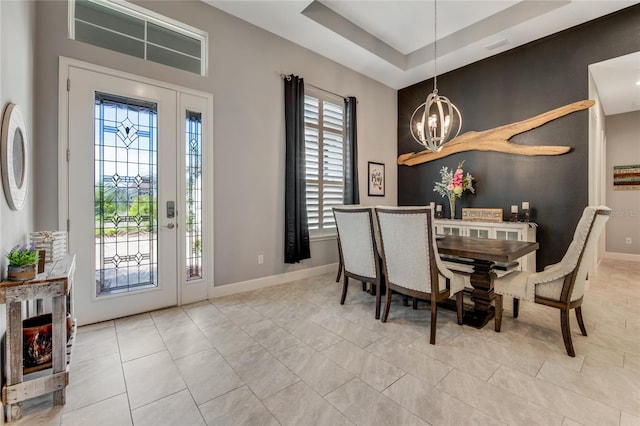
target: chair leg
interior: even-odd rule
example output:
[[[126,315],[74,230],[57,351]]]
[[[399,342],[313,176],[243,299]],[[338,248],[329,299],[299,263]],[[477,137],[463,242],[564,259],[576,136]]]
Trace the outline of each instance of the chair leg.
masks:
[[[513,301],[513,316],[514,318],[518,318],[519,312],[519,304],[520,300],[516,298],[514,298]]]
[[[382,322],[386,322],[387,320],[391,304],[392,293],[393,293],[391,289],[388,288],[387,291],[385,307],[382,317]]]
[[[581,306],[579,306],[575,308],[575,310],[576,316],[579,327],[583,336],[587,336],[586,328],[585,328],[584,324],[581,310]]]
[[[503,296],[500,294],[496,294],[495,303],[495,318],[494,322],[495,332],[500,332],[501,328],[502,317],[503,311]],[[516,300],[518,299],[514,299],[514,301]]]
[[[364,282],[362,282],[362,291],[367,291],[366,283]]]
[[[417,310],[418,306],[418,299],[414,297],[413,299],[412,306],[413,310]]]
[[[456,295],[456,303],[457,319],[458,325],[463,325],[463,291],[459,291]]]
[[[430,339],[430,344],[435,345],[436,335],[436,329],[437,323],[436,325],[437,317],[437,304],[435,300],[431,300],[431,318]]]
[[[341,298],[340,304],[343,305],[344,305],[347,293],[348,287],[348,276],[345,274],[344,276],[342,293]]]
[[[409,297],[404,295],[402,296],[403,306],[409,306],[408,298]]]
[[[343,269],[343,266],[342,259],[340,259],[339,264],[336,280],[336,282],[339,282],[340,280]]]
[[[376,304],[375,315],[375,319],[379,319],[380,317],[381,298],[381,294],[382,292],[380,286],[382,285],[379,283],[377,284],[371,284],[373,285],[371,286],[376,288]]]
[[[565,347],[568,355],[575,358],[575,352],[572,343],[570,328],[569,315],[569,309],[560,309],[561,326]]]

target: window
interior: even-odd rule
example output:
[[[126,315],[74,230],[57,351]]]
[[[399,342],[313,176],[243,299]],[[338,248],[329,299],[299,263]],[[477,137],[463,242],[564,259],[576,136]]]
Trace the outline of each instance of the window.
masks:
[[[202,75],[206,75],[206,58],[207,34],[199,30],[129,3],[106,0],[71,0],[70,5],[70,38],[97,46]]]
[[[185,166],[186,204],[186,277],[187,281],[194,280],[202,278],[202,194],[202,113],[187,111],[186,116]]]
[[[343,205],[344,181],[344,107],[341,101],[308,90],[305,96],[305,143],[306,165],[306,195],[309,229],[312,235],[335,230],[335,223],[331,207]]]

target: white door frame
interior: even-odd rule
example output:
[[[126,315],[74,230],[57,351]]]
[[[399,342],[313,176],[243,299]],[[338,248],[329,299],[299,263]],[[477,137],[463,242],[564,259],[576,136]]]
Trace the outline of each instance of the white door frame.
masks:
[[[176,124],[178,147],[179,152],[184,152],[185,137],[184,108],[190,108],[194,98],[200,98],[201,102],[195,102],[200,106],[205,105],[202,122],[203,134],[202,140],[203,195],[203,235],[208,237],[204,239],[202,248],[203,262],[206,266],[201,280],[187,282],[184,275],[185,268],[184,243],[179,244],[178,263],[179,278],[177,300],[179,305],[206,299],[212,297],[214,284],[214,215],[213,190],[214,186],[213,135],[213,95],[211,94],[136,75],[119,71],[61,56],[59,60],[58,117],[58,229],[69,230],[69,173],[68,162],[69,148],[69,116],[68,77],[70,68],[78,68],[152,85],[176,91],[178,95]],[[186,228],[180,220],[184,218],[184,206],[185,182],[178,178],[178,195],[183,199],[177,200],[179,241],[183,239],[180,232]],[[178,177],[184,176],[184,160],[177,157]]]

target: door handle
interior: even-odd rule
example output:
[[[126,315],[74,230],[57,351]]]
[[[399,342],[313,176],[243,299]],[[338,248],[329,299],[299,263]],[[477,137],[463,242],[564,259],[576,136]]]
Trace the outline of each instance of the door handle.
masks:
[[[164,225],[162,227],[170,229],[173,229],[177,226],[173,223],[168,223],[170,224]]]

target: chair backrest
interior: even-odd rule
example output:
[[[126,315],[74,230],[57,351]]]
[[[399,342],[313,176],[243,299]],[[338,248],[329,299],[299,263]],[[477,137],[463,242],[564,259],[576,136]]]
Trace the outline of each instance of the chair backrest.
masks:
[[[566,291],[571,291],[571,295],[570,300],[576,300],[583,296],[586,283],[586,279],[592,262],[600,235],[604,228],[606,223],[610,216],[611,210],[605,206],[587,206],[583,212],[583,214],[574,234],[574,238],[567,251],[565,257],[570,256],[574,258],[578,252],[578,257],[574,279],[574,283],[571,289],[563,288],[563,293]]]
[[[388,282],[402,287],[427,293],[435,293],[442,291],[436,262],[437,250],[432,212],[430,208],[388,208],[376,207],[377,223],[379,227],[381,243],[380,251],[382,256]]]
[[[591,264],[597,243],[611,212],[607,206],[588,206],[584,210],[581,218],[575,230],[573,239],[561,261],[557,264],[529,277],[532,282],[536,284],[535,291],[536,296],[541,296],[545,298],[566,302],[580,299],[584,294],[587,275]]]
[[[333,212],[337,228],[345,271],[351,274],[369,278],[375,278],[379,275],[377,257],[377,250],[374,236],[373,217],[373,208],[364,206],[342,206],[340,207],[333,207]]]

